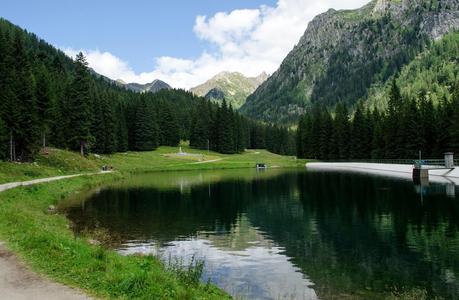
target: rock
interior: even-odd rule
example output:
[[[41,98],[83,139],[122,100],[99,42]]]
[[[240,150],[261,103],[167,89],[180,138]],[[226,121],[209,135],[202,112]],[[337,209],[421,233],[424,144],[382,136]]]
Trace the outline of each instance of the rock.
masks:
[[[313,103],[318,103],[331,108],[339,101],[344,102],[351,106],[359,100],[365,97],[372,85],[384,84],[383,80],[398,72],[397,65],[407,64],[418,55],[428,41],[423,39],[436,40],[448,33],[459,28],[459,1],[455,0],[432,1],[428,0],[374,0],[360,9],[336,11],[332,9],[314,18],[309,24],[302,38],[281,64],[280,68],[251,94],[240,110],[244,115],[266,121],[287,124],[296,122],[301,114]],[[405,57],[404,61],[400,61],[401,51]],[[382,79],[378,74],[383,74],[387,77]],[[390,67],[384,69],[385,65]]]
[[[57,209],[54,205],[50,205],[49,207],[48,205],[47,212],[49,214],[55,214],[57,213]]]
[[[90,245],[97,246],[101,245],[101,242],[98,241],[94,239],[89,239],[88,242]]]

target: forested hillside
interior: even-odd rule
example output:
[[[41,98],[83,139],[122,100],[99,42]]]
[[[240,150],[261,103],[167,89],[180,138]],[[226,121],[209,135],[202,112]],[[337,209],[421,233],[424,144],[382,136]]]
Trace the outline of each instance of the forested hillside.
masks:
[[[139,94],[125,89],[90,72],[84,57],[80,52],[74,62],[64,54],[36,36],[27,32],[5,20],[0,18],[0,146],[0,158],[23,161],[31,159],[39,150],[46,150],[47,145],[79,151],[83,154],[90,152],[105,153],[132,150],[142,151],[155,149],[159,145],[177,146],[180,140],[191,140],[192,145],[202,148],[209,148],[225,153],[235,153],[251,147],[266,147],[270,150],[280,153],[291,153],[295,149],[292,136],[286,129],[259,124],[242,117],[225,104],[220,106],[206,102],[202,99],[182,90],[162,90],[154,94],[150,93]],[[204,105],[208,108],[202,111]],[[273,142],[272,137],[278,137]]]
[[[448,150],[459,154],[459,32],[452,32],[433,44],[408,65],[401,70],[400,75],[384,86],[374,87],[368,102],[362,101],[357,104],[353,114],[343,102],[339,102],[333,115],[327,107],[317,104],[306,112],[299,122],[297,140],[299,157],[326,159],[346,159],[414,158],[418,156],[418,151],[422,151],[424,157],[439,158]]]
[[[241,110],[246,115],[264,120],[287,123],[296,122],[299,116],[315,104],[320,104],[332,110],[339,101],[351,107],[361,100],[367,100],[371,86],[385,85],[404,66],[408,64],[433,41],[440,38],[447,33],[459,28],[459,2],[455,0],[374,0],[360,9],[343,11],[330,10],[311,21],[303,37],[285,59],[278,70],[248,98]]]

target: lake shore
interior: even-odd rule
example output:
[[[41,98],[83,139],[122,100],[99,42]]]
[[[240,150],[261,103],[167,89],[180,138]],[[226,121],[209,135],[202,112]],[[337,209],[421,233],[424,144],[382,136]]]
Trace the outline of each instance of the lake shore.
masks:
[[[265,162],[271,167],[297,167],[304,166],[305,161],[273,154],[263,150],[250,150],[242,154],[228,155],[196,150],[185,147],[183,151],[194,155],[177,155],[178,148],[162,147],[155,151],[140,153],[123,153],[110,156],[92,156],[83,159],[76,154],[52,148],[49,155],[38,158],[37,162],[29,164],[0,163],[0,179],[1,183],[30,180],[58,175],[71,175],[83,172],[98,172],[103,165],[112,166],[115,172],[101,176],[86,176],[67,178],[63,180],[15,188],[0,193],[0,240],[5,241],[7,248],[13,252],[34,271],[60,283],[83,290],[89,296],[105,298],[130,298],[223,299],[230,296],[215,286],[201,283],[184,272],[178,273],[169,271],[166,266],[157,259],[149,256],[132,256],[124,257],[99,245],[91,244],[92,236],[75,237],[71,229],[72,225],[67,218],[49,209],[68,197],[135,173],[162,171],[173,171],[240,168],[253,168],[257,162]]]
[[[389,164],[367,163],[356,163],[352,162],[346,163],[336,163],[314,162],[306,163],[306,168],[311,171],[318,170],[322,170],[354,172],[399,178],[401,179],[412,180],[413,165],[401,164]],[[429,170],[429,181],[441,183],[454,183],[459,186],[459,168],[456,167],[454,170],[445,169],[435,170]]]

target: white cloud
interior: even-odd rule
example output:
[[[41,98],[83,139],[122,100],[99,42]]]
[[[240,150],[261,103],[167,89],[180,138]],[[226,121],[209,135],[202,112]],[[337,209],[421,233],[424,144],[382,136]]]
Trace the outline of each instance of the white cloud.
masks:
[[[150,72],[136,74],[128,63],[108,52],[102,52],[98,50],[90,50],[84,51],[90,66],[99,73],[114,79],[121,79],[127,82],[133,82],[144,83],[159,79],[163,80],[175,87],[188,89],[205,81],[219,72],[224,71],[237,71],[249,76],[255,76],[264,71],[271,73],[275,71],[288,53],[299,40],[311,19],[318,14],[324,12],[329,8],[342,9],[358,8],[370,0],[278,0],[276,7],[262,6],[256,9],[240,9],[227,12],[219,12],[212,16],[197,16],[194,27],[194,32],[199,39],[213,46],[214,51],[207,50],[195,59],[189,59],[170,57],[160,57],[155,59],[156,63],[154,70]],[[68,55],[74,56],[77,51],[70,49],[63,49]]]

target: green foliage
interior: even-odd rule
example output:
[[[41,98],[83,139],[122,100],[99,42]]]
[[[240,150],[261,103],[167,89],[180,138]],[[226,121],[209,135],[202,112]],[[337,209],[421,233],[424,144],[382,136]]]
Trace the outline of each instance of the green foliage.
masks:
[[[93,136],[91,132],[91,127],[93,112],[91,108],[90,81],[89,71],[86,60],[81,52],[76,56],[75,67],[75,74],[72,82],[69,87],[68,108],[68,112],[69,126],[68,130],[70,146],[73,149],[80,149],[82,155],[93,139]]]
[[[403,69],[401,76],[403,82],[402,93],[416,99],[420,88],[425,87],[440,97],[447,92],[447,83],[458,74],[457,59],[459,52],[457,38],[447,37],[445,42],[430,52],[422,52],[432,44],[425,26],[438,13],[453,13],[457,10],[453,7],[433,5],[439,9],[422,9],[420,4],[408,2],[402,6],[396,5],[386,13],[372,13],[376,0],[356,11],[330,11],[312,21],[299,43],[284,60],[277,72],[272,76],[248,98],[241,111],[248,116],[270,122],[285,123],[297,122],[300,115],[315,104],[331,109],[340,101],[351,108],[358,102],[367,98],[374,98],[373,103],[380,110],[380,86],[385,87],[388,80]],[[416,62],[409,68],[403,68],[412,62]]]
[[[3,160],[7,158],[8,149],[9,147],[8,142],[9,142],[7,129],[6,126],[5,122],[0,118],[0,160]]]
[[[61,199],[76,191],[109,181],[115,175],[105,175],[106,177],[82,177],[67,181],[56,182],[43,185],[6,191],[0,195],[0,237],[36,271],[43,272],[55,280],[68,285],[78,287],[99,298],[122,299],[225,299],[230,297],[214,286],[200,283],[196,279],[199,274],[199,266],[175,273],[168,269],[158,260],[151,256],[122,256],[110,250],[89,245],[85,237],[76,237],[68,228],[68,221],[64,215],[50,215],[46,213],[48,207],[57,203]]]
[[[459,80],[453,89],[451,101],[445,98],[440,105],[434,106],[431,100],[427,99],[425,93],[421,93],[416,100],[408,99],[402,96],[395,80],[391,83],[389,106],[386,113],[381,113],[377,110],[364,109],[362,105],[358,104],[350,124],[350,132],[342,129],[346,127],[346,118],[340,105],[338,109],[331,129],[329,120],[331,116],[327,110],[320,108],[311,109],[299,122],[297,139],[298,143],[297,149],[299,157],[303,157],[335,160],[340,159],[379,159],[383,158],[392,159],[406,158],[410,159],[418,157],[418,151],[422,151],[424,157],[439,158],[447,151],[459,152]],[[339,149],[345,145],[344,141],[350,141],[350,152],[346,155],[339,154]],[[338,146],[338,152],[333,151],[334,146]]]
[[[136,109],[135,118],[136,121],[134,131],[134,149],[140,151],[147,151],[154,150],[158,145],[159,134],[159,130],[156,118],[156,113],[150,105],[145,100],[141,100],[141,102],[137,105]]]
[[[136,93],[125,89],[90,70],[82,53],[78,54],[75,61],[35,36],[24,31],[5,20],[0,19],[0,86],[0,117],[5,123],[6,130],[12,139],[12,155],[1,147],[0,157],[23,161],[32,160],[42,145],[77,150],[86,155],[90,152],[106,154],[131,150],[147,151],[152,150],[161,145],[176,146],[182,140],[192,140],[191,144],[198,148],[207,148],[207,142],[212,143],[212,149],[228,153],[238,153],[251,146],[249,139],[250,126],[255,126],[255,122],[250,122],[228,107],[222,108],[216,104],[204,102],[203,99],[183,90],[162,90],[156,93]],[[281,149],[277,146],[271,149]]]

